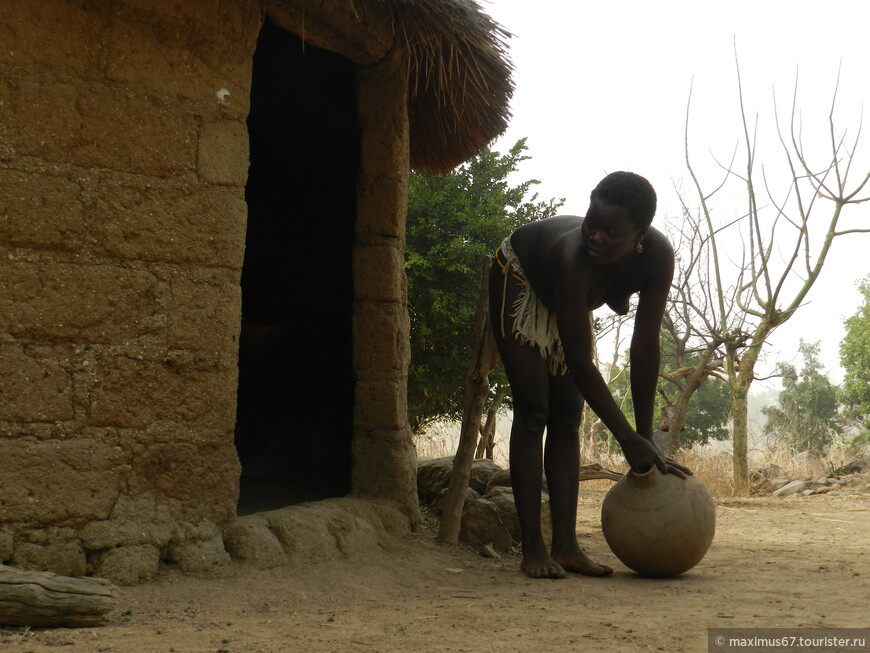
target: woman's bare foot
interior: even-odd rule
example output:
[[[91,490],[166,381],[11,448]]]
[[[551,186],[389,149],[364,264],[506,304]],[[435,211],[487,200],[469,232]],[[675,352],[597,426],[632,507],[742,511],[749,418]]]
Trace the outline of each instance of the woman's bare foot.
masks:
[[[564,552],[553,550],[552,559],[561,566],[564,570],[590,576],[606,576],[613,573],[613,569],[608,566],[596,563],[590,559],[579,545],[576,546]]]
[[[546,556],[542,559],[532,559],[524,556],[521,566],[521,570],[527,574],[530,578],[553,578],[557,579],[566,577],[566,570],[549,556]]]
[[[530,578],[563,578],[567,575],[565,569],[548,554],[547,549],[542,540],[538,542],[532,542],[524,544],[523,549],[523,559],[521,565],[521,570],[527,574]]]

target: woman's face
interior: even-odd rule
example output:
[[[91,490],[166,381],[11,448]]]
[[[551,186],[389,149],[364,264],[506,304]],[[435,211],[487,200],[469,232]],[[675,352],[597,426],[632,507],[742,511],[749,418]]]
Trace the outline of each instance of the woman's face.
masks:
[[[581,227],[583,242],[583,248],[590,260],[599,265],[613,262],[635,252],[635,248],[642,236],[642,232],[636,228],[630,217],[629,209],[625,207],[601,202],[596,200],[591,203]]]

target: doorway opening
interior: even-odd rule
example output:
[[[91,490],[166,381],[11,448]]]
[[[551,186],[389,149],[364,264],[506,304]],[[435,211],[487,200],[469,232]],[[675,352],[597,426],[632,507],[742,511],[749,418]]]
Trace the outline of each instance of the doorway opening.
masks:
[[[352,363],[352,263],[360,134],[357,118],[355,80],[352,63],[339,55],[309,45],[266,20],[259,35],[253,62],[251,108],[247,123],[250,141],[250,166],[246,192],[248,221],[242,278],[242,323],[239,353],[239,385],[235,442],[242,466],[239,515],[342,495],[350,492],[354,378]]]

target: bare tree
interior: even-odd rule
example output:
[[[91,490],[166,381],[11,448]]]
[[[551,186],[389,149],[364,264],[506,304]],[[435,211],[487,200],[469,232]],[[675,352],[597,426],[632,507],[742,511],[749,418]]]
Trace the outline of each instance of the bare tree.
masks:
[[[676,229],[670,229],[668,234],[676,253],[676,273],[662,327],[664,343],[662,347],[668,350],[673,369],[660,371],[660,377],[667,383],[659,384],[658,391],[664,402],[662,410],[662,430],[669,432],[667,453],[672,456],[679,447],[679,435],[685,425],[689,400],[710,376],[722,378],[724,337],[719,325],[717,313],[713,310],[714,302],[710,280],[709,237],[705,235],[706,229],[700,214],[683,205],[683,220]]]
[[[734,476],[736,489],[747,488],[748,420],[747,399],[763,347],[775,329],[795,315],[819,277],[835,239],[850,234],[870,232],[869,228],[842,228],[844,209],[870,199],[866,191],[870,170],[852,182],[852,168],[861,132],[860,121],[854,138],[838,131],[834,119],[839,77],[834,90],[828,117],[828,152],[823,162],[810,161],[803,143],[797,107],[798,85],[795,81],[788,125],[781,124],[775,93],[773,100],[776,131],[789,178],[785,190],[778,191],[763,166],[759,174],[756,164],[757,121],[751,125],[745,107],[739,63],[735,52],[743,143],[742,170],[736,167],[739,145],[728,163],[717,162],[722,171],[722,180],[711,190],[704,190],[689,155],[689,114],[691,91],[687,104],[685,151],[687,167],[695,188],[707,234],[711,260],[709,333],[720,339],[724,358],[724,371],[731,390]],[[729,183],[736,180],[745,186],[746,212],[733,226],[740,233],[740,259],[730,258],[736,272],[735,282],[728,284],[722,246],[723,232],[714,222],[710,200]],[[759,203],[762,191],[766,204]]]

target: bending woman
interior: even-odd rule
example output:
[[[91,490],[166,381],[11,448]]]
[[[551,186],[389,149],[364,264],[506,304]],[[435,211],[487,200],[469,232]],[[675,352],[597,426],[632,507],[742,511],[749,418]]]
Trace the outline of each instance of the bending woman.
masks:
[[[510,467],[514,496],[522,532],[523,571],[531,577],[562,578],[568,571],[597,576],[613,573],[610,568],[590,561],[576,539],[576,518],[579,483],[579,429],[584,399],[613,434],[633,471],[644,471],[655,465],[662,471],[685,477],[689,470],[664,457],[652,442],[654,397],[659,367],[659,332],[674,269],[674,252],[665,235],[650,226],[656,207],[656,192],[645,178],[630,172],[615,172],[604,178],[592,192],[586,217],[559,216],[524,225],[505,240],[497,253],[490,284],[490,305],[494,335],[511,386],[514,415],[510,439]],[[630,352],[631,386],[636,423],[633,429],[613,399],[593,359],[592,311],[605,303],[621,316],[628,312],[630,295],[640,294]],[[542,468],[546,470],[553,527],[552,545],[549,551],[543,540],[540,521]],[[543,448],[544,429],[548,436]]]

